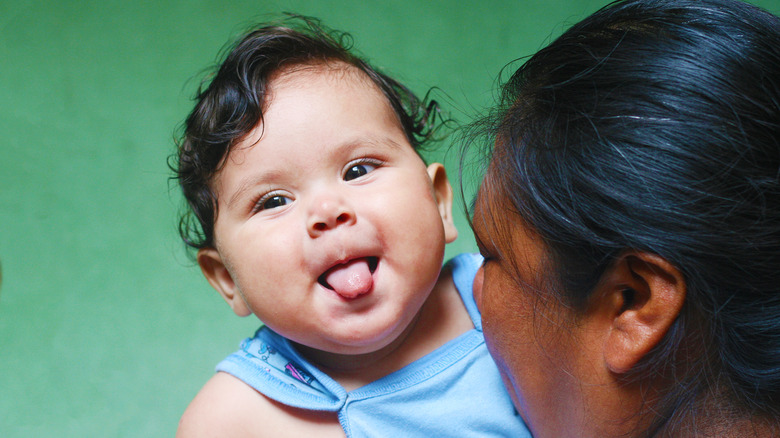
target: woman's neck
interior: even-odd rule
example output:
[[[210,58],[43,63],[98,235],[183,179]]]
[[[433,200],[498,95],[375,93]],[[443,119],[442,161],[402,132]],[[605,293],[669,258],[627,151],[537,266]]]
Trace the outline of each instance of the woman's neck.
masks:
[[[670,422],[660,430],[657,436],[687,437],[765,437],[769,438],[780,436],[780,418],[760,414],[737,406],[731,398],[720,395],[708,395],[704,400],[695,404],[674,421]]]

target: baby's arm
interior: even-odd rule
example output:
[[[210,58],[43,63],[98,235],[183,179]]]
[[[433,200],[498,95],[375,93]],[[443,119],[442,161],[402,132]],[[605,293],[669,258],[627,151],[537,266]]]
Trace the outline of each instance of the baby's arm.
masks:
[[[293,408],[272,401],[231,375],[221,372],[214,375],[206,384],[187,408],[179,423],[176,438],[235,437],[288,437],[308,436],[344,438],[344,433],[338,421],[336,414],[310,411]]]

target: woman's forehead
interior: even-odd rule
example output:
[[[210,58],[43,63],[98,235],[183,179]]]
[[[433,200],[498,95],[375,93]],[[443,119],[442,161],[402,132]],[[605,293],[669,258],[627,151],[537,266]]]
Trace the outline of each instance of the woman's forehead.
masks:
[[[480,240],[482,244],[491,246],[493,250],[515,259],[522,258],[536,267],[546,255],[546,246],[543,239],[533,227],[521,216],[516,207],[513,200],[506,195],[505,188],[500,182],[500,177],[492,172],[492,165],[484,178],[478,191],[474,206],[473,226],[476,238]]]
[[[483,238],[491,234],[492,224],[495,218],[494,211],[496,202],[495,201],[496,194],[494,193],[493,186],[487,173],[481,183],[476,195],[474,202],[473,229],[478,238]]]
[[[513,235],[512,230],[522,226],[518,216],[514,213],[510,202],[502,193],[500,187],[488,173],[483,180],[476,197],[474,207],[473,227],[475,236],[481,247],[499,255],[512,248]]]

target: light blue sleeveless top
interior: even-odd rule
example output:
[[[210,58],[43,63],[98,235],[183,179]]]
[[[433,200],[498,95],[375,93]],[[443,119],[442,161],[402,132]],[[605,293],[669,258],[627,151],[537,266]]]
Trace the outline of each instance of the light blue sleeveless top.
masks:
[[[483,259],[477,254],[461,254],[450,261],[454,282],[462,298],[475,327],[422,358],[391,374],[357,389],[348,392],[338,383],[303,358],[289,341],[266,327],[261,327],[254,336],[243,341],[240,349],[218,364],[217,369],[235,376],[266,396],[286,405],[305,409],[336,412],[347,437],[417,437],[426,438],[449,437],[531,437],[530,433],[515,409],[503,385],[497,369],[485,346],[480,316],[472,294],[473,278]]]

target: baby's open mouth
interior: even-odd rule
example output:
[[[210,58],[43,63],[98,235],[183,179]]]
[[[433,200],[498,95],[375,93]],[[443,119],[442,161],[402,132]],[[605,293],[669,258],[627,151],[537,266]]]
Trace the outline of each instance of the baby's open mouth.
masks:
[[[348,262],[334,266],[329,269],[318,278],[318,282],[324,287],[334,291],[343,297],[348,298],[354,298],[371,290],[373,286],[373,279],[372,275],[375,271],[378,265],[378,257],[366,257],[349,260]]]

